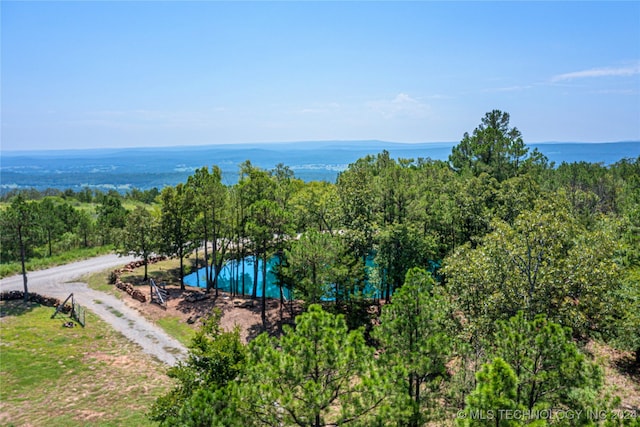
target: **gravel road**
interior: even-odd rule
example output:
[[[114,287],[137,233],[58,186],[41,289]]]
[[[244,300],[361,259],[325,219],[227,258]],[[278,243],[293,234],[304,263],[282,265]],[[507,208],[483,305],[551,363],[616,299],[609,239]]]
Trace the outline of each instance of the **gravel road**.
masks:
[[[55,297],[63,300],[72,292],[76,301],[93,312],[129,339],[142,347],[143,351],[170,365],[174,365],[186,356],[186,348],[180,343],[168,335],[159,327],[150,322],[137,312],[126,306],[124,302],[113,296],[102,292],[90,289],[87,284],[77,281],[83,275],[121,266],[133,261],[134,257],[120,257],[116,255],[106,255],[47,269],[31,272],[27,274],[29,291],[46,296]],[[0,291],[17,290],[23,290],[23,277],[19,275],[0,280]]]

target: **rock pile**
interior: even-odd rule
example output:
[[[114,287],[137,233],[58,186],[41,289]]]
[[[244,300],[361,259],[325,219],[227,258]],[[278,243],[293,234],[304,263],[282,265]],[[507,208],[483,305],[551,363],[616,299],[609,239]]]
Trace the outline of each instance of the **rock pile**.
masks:
[[[37,294],[38,293],[28,293],[28,301],[37,303],[41,305],[52,307],[58,307],[62,302],[57,298],[49,297]],[[6,291],[0,293],[0,301],[11,300],[24,300],[24,292],[15,290],[13,291]],[[59,311],[61,311],[66,314],[70,313],[72,309],[71,305],[67,304]]]
[[[131,272],[135,269],[144,266],[144,260],[137,260],[129,263],[120,269],[115,270],[115,274],[126,272]],[[159,256],[155,257],[150,257],[147,264],[149,265],[168,259],[164,256]]]
[[[123,282],[120,277],[121,274],[125,272],[131,272],[135,269],[144,266],[144,261],[140,260],[136,260],[127,264],[123,267],[112,272],[112,275],[115,279],[114,283],[117,288],[122,290],[129,294],[133,298],[143,303],[146,302],[146,296],[139,290],[135,288],[133,284],[127,282]],[[152,264],[167,259],[163,256],[159,256],[157,257],[153,257],[148,260],[148,264]]]
[[[118,288],[124,291],[130,295],[135,299],[141,302],[146,302],[146,297],[142,292],[137,289],[135,289],[131,283],[124,282],[118,277],[117,277],[115,285]]]

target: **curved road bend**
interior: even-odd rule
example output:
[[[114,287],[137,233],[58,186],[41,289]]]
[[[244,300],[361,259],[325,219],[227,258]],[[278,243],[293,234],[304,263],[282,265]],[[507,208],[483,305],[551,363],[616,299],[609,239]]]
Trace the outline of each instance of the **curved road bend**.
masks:
[[[28,291],[43,295],[58,298],[62,301],[72,293],[77,302],[97,315],[129,339],[142,347],[143,351],[156,357],[163,362],[173,366],[186,355],[186,349],[183,345],[117,298],[111,295],[91,289],[84,283],[77,281],[80,276],[122,266],[135,259],[132,257],[120,257],[116,255],[106,255],[43,270],[28,272]],[[0,291],[17,290],[24,290],[22,275],[17,275],[0,280]]]

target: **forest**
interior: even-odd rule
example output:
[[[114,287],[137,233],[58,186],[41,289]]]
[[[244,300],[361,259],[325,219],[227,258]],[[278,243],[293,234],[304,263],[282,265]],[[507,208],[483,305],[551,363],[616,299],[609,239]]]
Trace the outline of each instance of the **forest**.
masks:
[[[178,385],[149,408],[149,418],[167,426],[420,426],[424,425],[497,426],[640,426],[640,408],[621,406],[621,397],[604,393],[602,369],[589,351],[589,343],[598,342],[631,354],[630,375],[637,375],[640,362],[640,158],[622,159],[608,166],[588,162],[553,164],[538,151],[529,149],[506,111],[493,110],[453,148],[448,160],[391,158],[387,151],[362,157],[338,175],[336,182],[299,180],[285,164],[266,171],[246,161],[240,165],[238,183],[225,186],[219,166],[204,166],[179,185],[143,191],[15,191],[4,194],[0,211],[2,275],[30,271],[41,261],[66,253],[101,250],[135,255],[146,261],[159,254],[180,259],[179,282],[192,268],[185,260],[196,252],[207,267],[206,292],[218,292],[218,277],[226,261],[250,258],[256,270],[253,283],[243,283],[233,291],[259,299],[264,323],[267,298],[258,285],[266,286],[267,261],[277,259],[276,274],[282,302],[286,291],[304,307],[293,325],[285,326],[281,335],[262,334],[245,345],[237,332],[221,329],[219,312],[213,312],[191,342],[188,358],[168,371]]]

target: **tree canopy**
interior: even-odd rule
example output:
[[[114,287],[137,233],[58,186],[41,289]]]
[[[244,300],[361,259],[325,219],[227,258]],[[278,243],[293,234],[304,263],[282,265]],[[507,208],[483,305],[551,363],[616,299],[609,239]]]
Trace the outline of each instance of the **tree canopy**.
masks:
[[[392,158],[389,152],[368,155],[347,166],[334,183],[297,180],[293,169],[281,164],[268,171],[247,161],[239,165],[238,183],[225,185],[218,166],[197,168],[187,182],[153,191],[101,192],[87,189],[60,193],[14,193],[0,211],[3,266],[14,263],[25,279],[31,262],[49,259],[67,251],[95,247],[114,249],[146,259],[156,253],[180,259],[180,272],[169,272],[175,298],[184,297],[184,276],[198,266],[206,266],[206,291],[219,293],[221,270],[230,269],[228,296],[260,297],[262,323],[245,346],[237,332],[220,329],[220,314],[201,324],[186,361],[169,372],[178,386],[158,400],[150,416],[165,425],[346,425],[416,426],[478,411],[590,408],[600,399],[613,409],[618,400],[608,395],[587,344],[597,340],[628,356],[631,371],[640,363],[640,286],[640,157],[609,165],[581,162],[550,165],[542,154],[528,148],[508,113],[493,109],[453,148],[448,161]],[[297,315],[294,324],[268,330],[266,277],[276,277],[281,305]],[[468,418],[458,422],[464,425],[520,425],[518,420],[503,418],[484,420]],[[286,288],[301,304],[285,304]],[[269,264],[277,264],[275,276],[268,275]],[[580,419],[571,425],[586,424],[594,420]]]
[[[449,160],[453,168],[458,171],[468,171],[476,175],[485,172],[501,181],[518,175],[527,167],[533,164],[546,164],[546,160],[536,149],[531,153],[524,143],[521,132],[515,127],[510,127],[510,114],[499,110],[492,110],[483,117],[479,126],[475,128],[472,134],[465,133],[460,143],[453,148]]]

